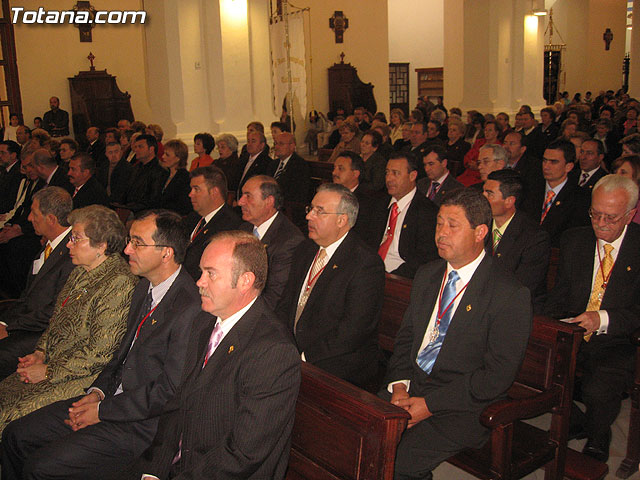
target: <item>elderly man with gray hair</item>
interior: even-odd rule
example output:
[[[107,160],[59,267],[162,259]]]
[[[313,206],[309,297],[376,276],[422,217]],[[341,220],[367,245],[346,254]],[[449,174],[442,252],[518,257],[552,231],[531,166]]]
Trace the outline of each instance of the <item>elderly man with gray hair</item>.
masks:
[[[590,211],[591,226],[567,230],[562,237],[557,283],[545,305],[545,313],[558,318],[567,318],[586,329],[578,356],[578,365],[583,373],[575,388],[586,408],[585,414],[577,407],[572,410],[570,437],[588,439],[582,452],[604,462],[608,459],[612,424],[619,413],[623,394],[633,381],[637,348],[630,341],[631,333],[640,326],[640,225],[632,223],[638,199],[638,186],[633,180],[617,175],[607,175],[598,181],[592,191]]]
[[[385,279],[384,265],[380,257],[371,249],[351,230],[357,219],[358,203],[354,194],[344,186],[337,184],[322,184],[307,209],[309,238],[300,244],[295,252],[285,293],[278,307],[278,315],[294,333],[298,348],[303,359],[335,375],[359,386],[365,386],[377,373],[377,325],[382,305]]]

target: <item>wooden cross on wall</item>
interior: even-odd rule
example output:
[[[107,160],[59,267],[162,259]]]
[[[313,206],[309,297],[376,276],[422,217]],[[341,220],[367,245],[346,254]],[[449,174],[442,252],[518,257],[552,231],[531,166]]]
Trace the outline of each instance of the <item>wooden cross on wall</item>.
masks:
[[[335,11],[333,16],[329,20],[329,24],[330,28],[334,30],[335,36],[335,43],[343,43],[343,36],[344,32],[349,26],[349,20],[344,16],[343,11]]]

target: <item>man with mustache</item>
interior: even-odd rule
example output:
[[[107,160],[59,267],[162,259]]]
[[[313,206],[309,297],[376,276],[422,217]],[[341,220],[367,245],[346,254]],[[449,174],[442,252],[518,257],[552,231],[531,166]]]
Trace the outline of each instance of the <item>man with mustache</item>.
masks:
[[[397,336],[384,388],[380,396],[409,411],[411,418],[398,446],[395,468],[395,480],[432,479],[431,471],[444,460],[467,447],[479,448],[487,440],[489,431],[480,424],[479,417],[485,407],[505,395],[515,377],[525,353],[532,321],[530,293],[509,273],[502,270],[483,249],[491,223],[491,206],[478,190],[465,189],[454,191],[446,195],[438,213],[435,237],[439,255],[443,258],[420,267],[414,279],[410,303]]]

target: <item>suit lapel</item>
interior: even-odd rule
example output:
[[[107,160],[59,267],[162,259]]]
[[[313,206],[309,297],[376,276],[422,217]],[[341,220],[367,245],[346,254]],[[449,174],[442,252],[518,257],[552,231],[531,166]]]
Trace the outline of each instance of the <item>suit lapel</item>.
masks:
[[[28,291],[31,291],[39,282],[44,276],[47,273],[60,261],[68,251],[66,244],[68,243],[71,232],[69,232],[56,247],[51,253],[47,259],[42,266],[38,274],[33,277],[33,282],[28,286]]]
[[[495,252],[492,253],[497,257],[500,258],[504,252],[510,252],[514,245],[519,232],[521,231],[522,217],[520,213],[517,211],[513,218],[509,224],[502,237]],[[491,238],[493,238],[493,232],[491,232]]]
[[[606,290],[603,299],[603,303],[608,304],[615,301],[615,298],[608,298],[607,293],[611,297],[617,292],[623,292],[628,290],[628,286],[632,284],[637,276],[637,272],[640,267],[640,253],[637,249],[637,245],[640,243],[640,239],[637,230],[632,228],[632,225],[629,225],[611,274],[611,280],[610,284]]]

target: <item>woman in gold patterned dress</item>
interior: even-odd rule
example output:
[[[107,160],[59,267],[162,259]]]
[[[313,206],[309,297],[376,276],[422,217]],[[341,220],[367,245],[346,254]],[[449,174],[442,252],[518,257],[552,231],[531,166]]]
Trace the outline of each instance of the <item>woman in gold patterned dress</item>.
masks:
[[[33,353],[20,358],[17,371],[0,383],[0,434],[8,423],[50,403],[80,395],[94,380],[111,358],[118,346],[126,330],[126,321],[132,293],[137,280],[120,254],[125,244],[125,229],[115,213],[105,207],[94,205],[73,211],[68,218],[72,228],[72,237],[67,245],[75,267],[58,297],[49,326],[40,339]]]

